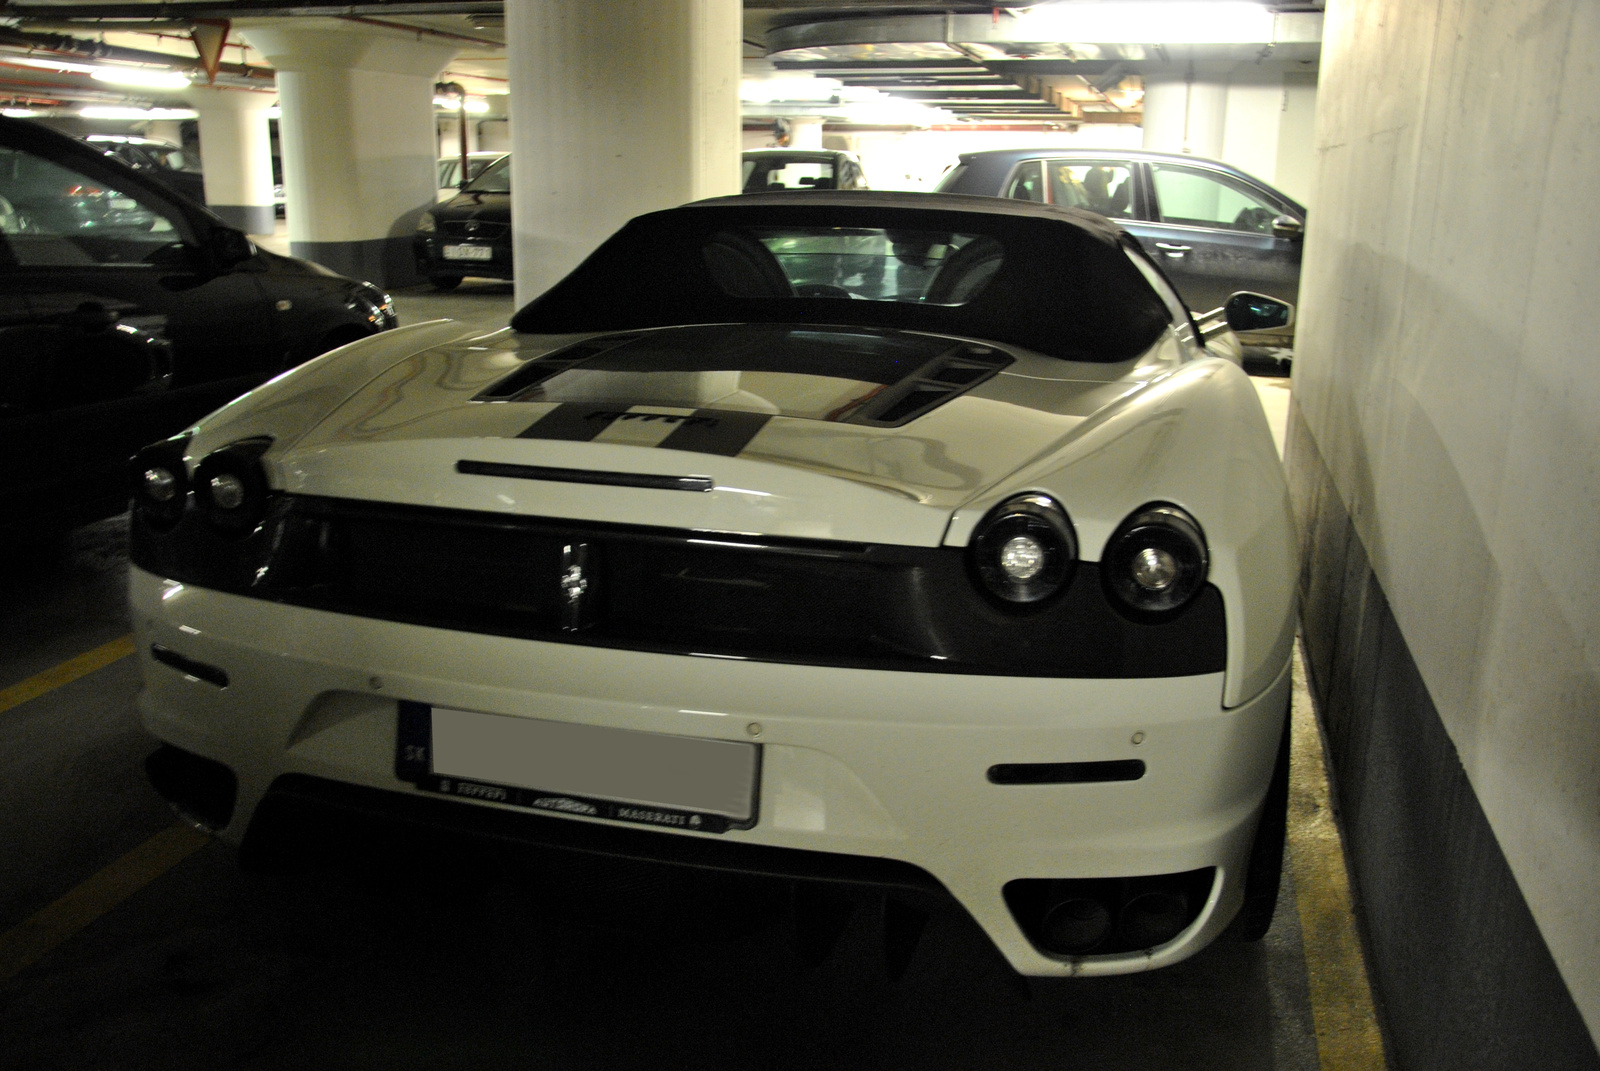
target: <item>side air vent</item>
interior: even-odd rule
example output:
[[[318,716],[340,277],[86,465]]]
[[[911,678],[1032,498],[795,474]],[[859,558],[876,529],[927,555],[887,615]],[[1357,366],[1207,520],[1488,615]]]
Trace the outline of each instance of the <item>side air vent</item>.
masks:
[[[941,354],[911,375],[876,395],[869,404],[848,418],[845,422],[880,427],[899,427],[989,379],[1012,362],[1012,358],[989,347],[963,345]]]
[[[639,337],[635,332],[596,337],[530,360],[522,366],[475,396],[475,401],[519,401],[548,380],[600,354],[632,341]]]

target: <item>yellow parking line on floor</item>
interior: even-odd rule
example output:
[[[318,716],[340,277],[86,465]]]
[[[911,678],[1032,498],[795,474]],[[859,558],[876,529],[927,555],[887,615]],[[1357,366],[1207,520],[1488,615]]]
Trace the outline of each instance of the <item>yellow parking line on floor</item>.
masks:
[[[1300,653],[1297,649],[1295,664],[1287,854],[1302,931],[1311,1006],[1321,1071],[1382,1071],[1387,1065],[1353,910],[1341,835],[1334,821],[1322,743]]]
[[[0,714],[96,671],[134,653],[135,645],[132,635],[126,635],[0,691]]]
[[[209,836],[188,826],[174,825],[155,835],[0,937],[0,982],[7,981],[35,963],[129,897],[211,841]]]

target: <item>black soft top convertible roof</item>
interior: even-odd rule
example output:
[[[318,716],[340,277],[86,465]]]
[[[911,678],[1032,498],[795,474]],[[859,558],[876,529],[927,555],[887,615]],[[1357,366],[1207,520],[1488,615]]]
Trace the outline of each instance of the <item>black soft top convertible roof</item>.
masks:
[[[1104,218],[1078,210],[986,197],[855,191],[730,197],[704,201],[634,218],[565,278],[515,314],[510,324],[521,333],[558,334],[732,322],[838,324],[915,330],[985,339],[1071,360],[1110,362],[1132,358],[1147,350],[1170,324],[1172,314],[1124,250],[1125,234]],[[740,297],[729,294],[714,278],[704,250],[717,234],[788,227],[835,227],[985,235],[1001,243],[1005,257],[991,281],[964,305],[943,305],[904,301],[842,300],[836,297]]]

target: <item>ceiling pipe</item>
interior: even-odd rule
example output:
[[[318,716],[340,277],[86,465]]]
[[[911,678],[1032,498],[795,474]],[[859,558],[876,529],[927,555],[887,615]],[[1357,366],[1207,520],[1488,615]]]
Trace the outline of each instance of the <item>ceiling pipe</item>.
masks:
[[[275,0],[238,0],[226,3],[91,3],[62,5],[17,3],[13,1],[3,8],[7,16],[53,21],[130,19],[148,23],[153,20],[188,22],[197,18],[225,18],[229,19],[287,17],[417,16],[491,14],[503,14],[502,0],[440,0],[436,2],[382,2],[358,4],[324,4]]]
[[[89,60],[117,60],[125,62],[159,65],[175,69],[205,71],[198,57],[190,59],[178,54],[150,51],[106,44],[102,42],[58,33],[36,33],[0,27],[0,46],[9,46]],[[219,71],[239,78],[269,80],[276,76],[270,68],[231,63],[219,64]]]

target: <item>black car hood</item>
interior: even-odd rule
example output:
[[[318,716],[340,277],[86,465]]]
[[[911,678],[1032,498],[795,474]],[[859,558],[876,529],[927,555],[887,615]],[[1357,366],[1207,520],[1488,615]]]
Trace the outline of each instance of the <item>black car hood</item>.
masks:
[[[461,221],[474,219],[487,222],[509,223],[511,216],[511,197],[506,194],[469,192],[462,192],[445,204],[431,211],[438,221]]]

